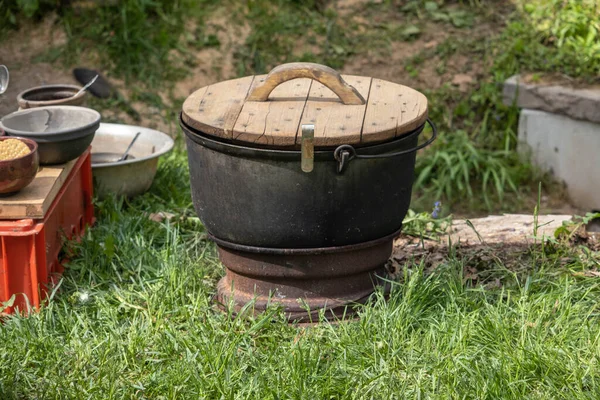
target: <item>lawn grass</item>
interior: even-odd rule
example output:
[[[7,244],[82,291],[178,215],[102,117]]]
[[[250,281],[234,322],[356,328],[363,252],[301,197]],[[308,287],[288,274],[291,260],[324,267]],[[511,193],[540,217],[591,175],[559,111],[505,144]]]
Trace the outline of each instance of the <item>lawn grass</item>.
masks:
[[[298,399],[487,398],[599,398],[600,389],[598,302],[600,298],[600,281],[581,272],[598,266],[598,255],[585,249],[559,243],[532,250],[510,271],[501,263],[491,265],[502,283],[501,288],[484,289],[465,280],[462,271],[468,261],[452,251],[434,272],[426,275],[418,264],[408,264],[387,302],[378,293],[371,305],[359,306],[360,320],[305,328],[286,325],[280,311],[274,308],[252,320],[235,319],[215,309],[213,298],[217,281],[224,271],[191,206],[186,156],[181,147],[162,161],[151,191],[129,203],[112,199],[97,203],[97,225],[78,243],[71,243],[72,260],[51,302],[37,314],[8,317],[0,327],[0,399],[38,398],[43,399],[199,398]],[[160,223],[150,220],[147,214],[162,211],[177,215]]]
[[[532,248],[517,262],[490,261],[486,268],[498,278],[501,286],[487,289],[465,278],[463,271],[472,261],[451,250],[437,269],[429,274],[416,261],[406,265],[387,302],[379,292],[370,304],[358,307],[360,320],[306,327],[287,326],[280,310],[273,308],[264,315],[246,321],[218,311],[213,302],[216,284],[224,271],[191,204],[186,155],[179,140],[176,151],[162,160],[153,189],[132,201],[110,199],[96,203],[98,222],[79,243],[68,244],[71,261],[49,304],[35,314],[9,316],[0,327],[0,399],[161,399],[197,398],[222,399],[347,399],[439,398],[492,399],[600,398],[600,327],[598,313],[600,289],[597,273],[600,255],[587,247],[560,242]],[[498,83],[510,74],[523,70],[562,71],[592,82],[597,64],[595,37],[578,59],[573,57],[573,44],[590,36],[577,25],[567,31],[558,47],[551,36],[539,34],[520,13],[513,15],[502,35],[480,44],[444,42],[431,52],[464,52],[472,57],[500,55],[489,69],[490,78],[468,93],[460,93],[448,86],[426,93],[431,100],[431,113],[443,132],[432,150],[418,156],[419,196],[425,195],[422,209],[430,210],[434,199],[457,200],[497,210],[512,191],[539,177],[514,155],[517,110],[501,105]],[[317,2],[281,1],[274,3],[257,0],[247,2],[253,32],[237,53],[239,74],[265,72],[275,63],[297,58],[340,66],[353,53],[369,46],[385,46],[388,34],[367,32],[363,37],[330,12],[321,12]],[[107,65],[135,82],[137,72],[152,73],[149,87],[181,73],[160,61],[180,44],[168,34],[170,28],[181,35],[182,7],[168,9],[165,2],[128,1],[124,10],[137,19],[135,24],[117,27],[115,39],[103,42]],[[442,2],[414,1],[404,10],[416,26],[393,30],[396,39],[412,41],[424,19],[439,18],[440,29],[451,25],[466,30],[491,2]],[[318,32],[312,39],[316,53],[291,54],[305,29]],[[427,215],[411,213],[413,235],[431,225]],[[98,26],[107,26],[118,22],[108,2]],[[399,2],[386,1],[372,6],[373,13],[400,7]],[[139,3],[157,10],[147,21],[140,20]],[[102,35],[107,29],[86,31],[81,23],[73,35]],[[176,217],[156,223],[148,215],[163,211]],[[414,69],[430,55],[423,53],[403,66]],[[525,9],[541,25],[549,13]],[[473,158],[463,158],[463,150],[473,148]],[[282,35],[276,35],[268,19],[272,18]],[[149,70],[141,69],[150,50]],[[45,8],[52,8],[51,1],[40,1]],[[571,16],[584,8],[570,7]],[[131,34],[127,42],[117,40]]]

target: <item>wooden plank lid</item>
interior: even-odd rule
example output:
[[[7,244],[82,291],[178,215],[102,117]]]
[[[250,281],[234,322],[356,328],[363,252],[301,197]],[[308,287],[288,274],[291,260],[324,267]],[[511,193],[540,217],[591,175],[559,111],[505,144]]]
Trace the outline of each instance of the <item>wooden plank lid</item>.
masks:
[[[206,134],[229,140],[251,144],[262,147],[296,147],[300,145],[302,136],[301,127],[306,124],[314,125],[314,146],[319,147],[337,146],[343,144],[357,145],[389,141],[424,124],[427,117],[427,99],[422,93],[402,85],[370,77],[343,75],[326,66],[310,63],[289,63],[276,67],[267,75],[249,76],[217,83],[200,89],[189,96],[183,104],[182,120],[190,127]]]

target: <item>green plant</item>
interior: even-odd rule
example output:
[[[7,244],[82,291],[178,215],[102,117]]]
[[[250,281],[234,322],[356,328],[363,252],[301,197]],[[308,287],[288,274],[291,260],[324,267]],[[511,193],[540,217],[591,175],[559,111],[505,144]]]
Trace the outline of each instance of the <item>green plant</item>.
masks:
[[[9,30],[7,28],[17,28],[19,25],[19,20],[24,19],[29,20],[31,19],[36,20],[41,18],[46,13],[50,11],[62,11],[61,0],[0,0],[0,32]]]
[[[432,212],[422,212],[418,213],[412,210],[408,210],[407,214],[403,221],[402,228],[402,234],[430,239],[434,240],[439,238],[439,236],[445,233],[451,224],[451,217],[440,218],[441,206],[441,202],[438,201],[434,203],[434,207]]]
[[[575,235],[579,234],[581,229],[594,220],[600,219],[600,213],[586,213],[586,215],[582,217],[577,217],[572,220],[573,221],[563,222],[562,226],[556,229],[553,236],[557,239],[564,239],[568,241],[572,240]]]
[[[570,1],[546,0],[527,2],[519,0],[520,12],[514,13],[505,30],[495,42],[494,61],[493,71],[501,72],[505,75],[521,72],[533,72],[556,73],[585,81],[597,80],[600,69],[600,37],[599,33],[600,7],[595,0]]]
[[[400,8],[403,12],[411,13],[421,19],[429,18],[436,21],[449,23],[458,28],[472,27],[474,20],[474,16],[470,9],[466,8],[455,8],[443,7],[445,2],[427,1],[420,0],[414,1],[409,1]]]
[[[202,47],[219,46],[218,37],[202,34],[203,18],[213,7],[216,2],[212,0],[179,0],[175,1],[159,0],[125,0],[118,2],[109,1],[85,6],[61,2],[59,19],[57,25],[63,28],[68,38],[67,44],[50,48],[44,53],[36,56],[37,61],[60,61],[70,66],[83,60],[87,62],[93,59],[97,66],[115,77],[124,79],[126,83],[142,82],[145,88],[159,89],[182,77],[191,59],[187,53],[188,41],[197,48]],[[186,25],[195,19],[196,30],[192,33],[186,32]],[[45,9],[40,8],[36,15],[43,15]]]
[[[528,15],[535,29],[541,36],[543,42],[564,51],[576,57],[577,62],[591,64],[590,68],[600,72],[600,4],[595,0],[566,1],[558,0],[534,1],[520,2],[522,8]]]
[[[518,155],[511,151],[499,150],[490,150],[476,147],[465,131],[459,130],[452,133],[442,134],[434,146],[428,151],[417,158],[416,170],[417,178],[415,184],[416,188],[424,187],[428,191],[432,191],[437,199],[443,197],[452,201],[462,198],[473,199],[474,187],[480,188],[487,206],[491,207],[490,201],[492,193],[502,199],[507,190],[517,192],[516,182],[511,172],[512,167],[519,164]]]

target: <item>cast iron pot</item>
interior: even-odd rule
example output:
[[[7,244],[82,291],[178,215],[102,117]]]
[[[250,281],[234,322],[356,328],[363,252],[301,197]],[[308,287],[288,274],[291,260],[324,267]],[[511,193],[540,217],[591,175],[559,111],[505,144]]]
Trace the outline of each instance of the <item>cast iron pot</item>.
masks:
[[[436,130],[430,121],[434,134],[426,143],[416,146],[424,125],[390,142],[355,149],[351,146],[343,145],[331,150],[315,150],[313,172],[305,173],[300,169],[301,151],[254,148],[216,140],[179,121],[186,135],[193,204],[198,215],[215,241],[220,245],[232,248],[261,252],[266,248],[283,249],[298,249],[332,247],[356,244],[384,237],[400,230],[410,202],[416,151],[435,140]]]

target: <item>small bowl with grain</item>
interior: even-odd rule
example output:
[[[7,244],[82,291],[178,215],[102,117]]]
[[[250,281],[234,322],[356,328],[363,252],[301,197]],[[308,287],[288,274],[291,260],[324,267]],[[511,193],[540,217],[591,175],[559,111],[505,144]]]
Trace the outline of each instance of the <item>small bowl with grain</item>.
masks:
[[[34,179],[37,173],[39,166],[39,161],[38,146],[36,142],[29,139],[17,137],[8,137],[0,135],[0,195],[12,194],[28,186]]]

